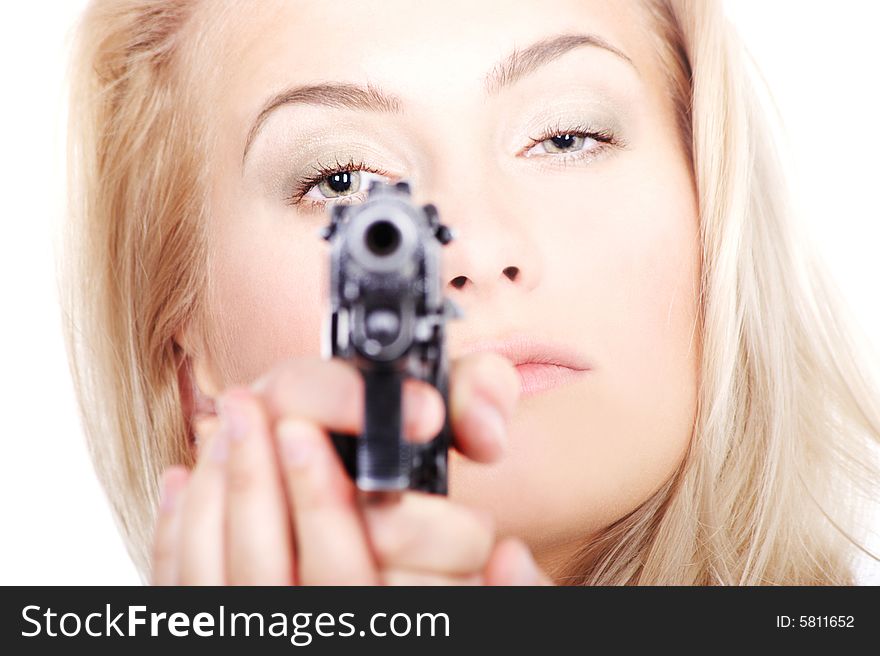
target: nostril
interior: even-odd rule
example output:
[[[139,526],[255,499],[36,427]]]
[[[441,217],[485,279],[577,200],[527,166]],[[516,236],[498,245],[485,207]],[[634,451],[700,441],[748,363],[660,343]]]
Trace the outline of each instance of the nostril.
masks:
[[[504,275],[508,277],[511,281],[515,280],[519,273],[519,268],[515,266],[506,267],[503,271]]]
[[[452,280],[451,283],[455,288],[459,289],[463,287],[466,283],[467,279],[465,276],[458,276]]]

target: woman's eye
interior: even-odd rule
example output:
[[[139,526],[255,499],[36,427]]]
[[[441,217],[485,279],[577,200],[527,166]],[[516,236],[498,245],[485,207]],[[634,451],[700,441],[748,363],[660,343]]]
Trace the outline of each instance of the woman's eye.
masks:
[[[596,149],[600,144],[598,140],[588,136],[568,133],[551,137],[539,142],[535,146],[525,153],[526,158],[539,153],[557,154],[561,154],[585,152]],[[534,150],[540,147],[542,150],[537,151]]]
[[[316,182],[303,197],[315,200],[328,200],[347,197],[366,190],[369,185],[369,176],[383,177],[367,171],[359,170],[339,171],[325,176]]]

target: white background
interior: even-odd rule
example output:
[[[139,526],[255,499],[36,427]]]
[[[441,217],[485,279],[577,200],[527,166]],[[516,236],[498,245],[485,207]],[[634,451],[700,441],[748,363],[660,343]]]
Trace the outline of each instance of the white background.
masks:
[[[3,85],[0,124],[4,133],[0,155],[0,201],[4,207],[0,241],[0,403],[3,436],[0,457],[0,534],[0,584],[136,584],[140,581],[125,552],[87,456],[76,413],[64,355],[54,285],[52,238],[62,215],[65,96],[64,70],[68,31],[83,1],[5,4],[0,25],[0,63]],[[799,186],[810,223],[826,253],[831,269],[862,325],[880,350],[880,256],[880,204],[877,194],[880,183],[880,99],[877,92],[880,43],[875,31],[880,19],[880,4],[863,0],[839,0],[833,4],[792,0],[727,0],[728,9],[764,71],[783,114],[800,177]]]

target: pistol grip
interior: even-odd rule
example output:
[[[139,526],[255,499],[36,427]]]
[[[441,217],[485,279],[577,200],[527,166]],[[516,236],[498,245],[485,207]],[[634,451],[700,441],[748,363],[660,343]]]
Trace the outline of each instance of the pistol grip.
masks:
[[[393,369],[376,368],[362,372],[365,386],[364,431],[356,446],[357,486],[364,490],[400,490],[408,488],[410,483],[409,469],[410,451],[402,429],[402,387],[403,373]]]

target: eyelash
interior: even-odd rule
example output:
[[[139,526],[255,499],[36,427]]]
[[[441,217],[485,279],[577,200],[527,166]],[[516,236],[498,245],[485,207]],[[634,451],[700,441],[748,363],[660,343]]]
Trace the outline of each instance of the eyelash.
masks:
[[[326,165],[319,162],[314,165],[312,173],[298,182],[294,191],[285,201],[290,205],[303,205],[310,209],[320,209],[329,204],[351,204],[358,197],[357,193],[343,197],[339,200],[318,201],[304,198],[311,188],[329,177],[337,174],[355,171],[362,171],[389,178],[394,177],[385,170],[371,166],[362,161],[355,162],[352,157],[345,165],[336,158],[335,165]],[[626,144],[609,129],[596,129],[590,126],[580,124],[564,128],[558,123],[557,126],[548,128],[537,138],[529,137],[531,143],[521,152],[527,152],[545,141],[558,136],[570,136],[593,139],[599,144],[590,151],[579,151],[573,154],[551,157],[555,163],[566,165],[573,162],[595,158],[611,148],[623,148]],[[538,158],[549,157],[546,153]]]
[[[355,162],[352,157],[345,165],[337,159],[334,165],[325,165],[319,162],[314,165],[313,169],[314,173],[298,181],[295,191],[285,201],[291,205],[303,205],[310,209],[319,209],[331,203],[338,204],[353,204],[353,199],[357,198],[357,194],[353,194],[334,201],[317,201],[304,198],[305,194],[313,187],[332,175],[354,171],[362,171],[386,177],[393,177],[389,172],[367,165],[364,161]]]
[[[558,122],[555,127],[549,127],[538,137],[529,137],[531,144],[525,148],[524,152],[545,141],[557,136],[571,136],[594,139],[599,145],[591,151],[581,151],[568,155],[562,155],[553,158],[555,162],[561,160],[566,163],[579,160],[593,158],[613,147],[625,147],[624,142],[612,131],[608,129],[598,129],[588,125],[581,124],[565,127]]]

